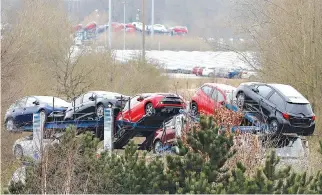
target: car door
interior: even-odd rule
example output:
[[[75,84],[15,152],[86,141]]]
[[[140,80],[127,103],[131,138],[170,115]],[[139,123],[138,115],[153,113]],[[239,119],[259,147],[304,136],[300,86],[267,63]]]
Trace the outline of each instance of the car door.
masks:
[[[73,104],[73,109],[75,110],[74,115],[75,118],[78,118],[83,115],[83,114],[80,109],[81,105],[83,102],[83,98],[84,94],[81,95],[75,99],[75,100]]]
[[[268,116],[276,116],[278,111],[281,112],[283,111],[281,110],[285,110],[286,104],[284,99],[275,91],[269,96],[267,103],[267,110],[268,110],[270,115]]]
[[[222,102],[225,102],[225,98],[223,93],[219,90],[216,88],[214,88],[211,98],[211,104],[214,106],[209,106],[208,108],[209,113],[212,113],[213,114],[216,108],[219,108],[217,107],[221,106]]]
[[[214,104],[213,99],[212,101],[211,97],[213,90],[213,88],[207,85],[204,85],[201,89],[199,97],[200,98],[198,103],[199,109],[199,111],[205,113],[209,114],[213,114],[213,112],[211,112],[212,108]]]
[[[85,94],[84,94],[82,102],[79,107],[79,112],[82,113],[82,116],[93,116],[95,113],[96,109],[95,100],[89,98],[93,97],[94,93],[90,92]]]
[[[136,100],[140,97],[139,96],[135,96],[133,97],[128,101],[127,102],[122,111],[122,119],[126,121],[136,122],[133,117],[135,113],[133,115],[133,106],[135,110],[135,105],[140,101]],[[142,115],[141,117],[144,115],[140,114]]]
[[[13,115],[16,125],[21,126],[25,125],[25,124],[27,121],[25,116],[24,113],[25,110],[24,109],[26,104],[27,98],[28,97],[25,97],[21,99],[16,102],[16,106],[14,110],[13,108]]]
[[[131,99],[130,106],[130,118],[132,122],[138,122],[145,114],[145,109],[144,107],[145,103],[144,99],[140,101],[137,99],[141,96],[137,96],[136,98]]]
[[[24,109],[24,112],[26,120],[28,125],[31,124],[32,124],[33,120],[33,114],[38,112],[39,107],[33,103],[37,100],[35,97],[30,96],[30,98],[29,96],[26,102],[26,105]]]
[[[258,96],[255,96],[255,101],[259,103],[258,104],[259,111],[264,112],[262,113],[266,116],[269,116],[269,110],[268,97],[274,92],[272,88],[266,85],[259,85],[257,89],[258,89]]]

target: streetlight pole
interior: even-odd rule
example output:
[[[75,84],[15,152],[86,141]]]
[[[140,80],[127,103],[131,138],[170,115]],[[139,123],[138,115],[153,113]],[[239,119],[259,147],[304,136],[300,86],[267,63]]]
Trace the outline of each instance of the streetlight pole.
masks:
[[[109,24],[108,30],[108,34],[109,38],[108,36],[109,42],[109,48],[111,51],[111,42],[112,26],[112,7],[111,7],[112,5],[111,0],[109,0],[109,19],[108,26]],[[106,42],[106,36],[105,38],[105,44]],[[106,43],[105,45],[107,45]]]
[[[154,0],[152,0],[152,9],[151,13],[152,11],[151,16],[152,14],[151,18],[152,22],[151,20],[151,35],[153,39],[154,33]]]
[[[124,14],[123,17],[124,28],[123,31],[124,29],[123,38],[123,51],[125,51],[125,43],[126,39],[125,41],[126,27],[126,22],[125,24],[126,20],[125,22],[126,10],[126,1],[123,2],[123,7],[124,11],[123,9]]]
[[[145,8],[145,0],[142,0],[142,62],[145,63],[145,16],[144,14],[145,10],[144,6]]]

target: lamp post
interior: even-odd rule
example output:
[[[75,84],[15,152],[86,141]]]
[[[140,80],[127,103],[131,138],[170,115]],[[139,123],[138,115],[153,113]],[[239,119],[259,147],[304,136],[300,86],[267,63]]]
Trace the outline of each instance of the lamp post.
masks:
[[[145,63],[145,13],[144,15],[145,9],[145,0],[142,0],[142,62]]]
[[[126,1],[123,1],[123,13],[124,11],[123,16],[124,29],[122,30],[124,30],[123,37],[123,54],[125,50],[125,45],[126,39],[125,41],[126,27],[126,22],[125,24],[126,20],[125,22],[126,12]]]
[[[151,18],[152,22],[151,20],[151,35],[153,39],[154,33],[154,0],[152,0],[152,7],[151,16],[152,14]]]
[[[112,26],[112,4],[111,0],[109,0],[109,19],[108,26],[109,24],[108,31],[108,35],[109,37],[108,36],[109,42],[109,48],[111,51],[111,42]],[[106,42],[106,35],[105,38],[105,45],[107,45]]]

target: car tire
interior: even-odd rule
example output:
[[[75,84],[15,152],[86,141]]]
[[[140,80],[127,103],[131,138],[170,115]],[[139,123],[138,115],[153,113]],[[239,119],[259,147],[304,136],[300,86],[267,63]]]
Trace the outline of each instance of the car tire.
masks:
[[[12,118],[10,118],[6,121],[5,126],[6,124],[6,130],[9,131],[15,131],[16,129],[16,127]]]
[[[243,109],[245,104],[245,94],[242,92],[240,92],[237,96],[237,103],[236,101],[237,106],[239,109]]]
[[[198,107],[197,103],[193,102],[192,104],[191,102],[191,114],[194,116],[198,115]]]
[[[162,144],[160,140],[156,140],[153,145],[153,151],[155,154],[159,154],[161,152],[159,151],[162,146]]]
[[[23,154],[23,150],[21,145],[16,145],[14,149],[14,154],[15,158],[20,160],[21,158],[22,160]]]
[[[209,72],[208,77],[214,77],[214,73],[210,73]]]
[[[273,119],[269,121],[269,130],[270,134],[276,134],[278,133],[280,124],[279,123],[276,119]]]
[[[97,107],[96,112],[96,116],[100,119],[104,117],[104,106],[102,104],[98,104]]]
[[[154,115],[155,113],[155,108],[154,108],[152,103],[147,103],[145,107],[145,115],[149,117]]]

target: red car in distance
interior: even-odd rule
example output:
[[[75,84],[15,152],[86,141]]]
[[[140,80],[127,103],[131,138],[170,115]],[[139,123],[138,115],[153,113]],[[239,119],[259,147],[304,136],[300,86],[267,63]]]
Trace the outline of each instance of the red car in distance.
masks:
[[[205,83],[198,89],[192,98],[191,103],[191,110],[193,114],[197,114],[200,113],[208,115],[210,115],[214,114],[215,109],[226,103],[232,103],[234,100],[234,95],[236,88],[232,86],[224,84],[214,83]]]
[[[201,67],[197,66],[193,68],[192,73],[193,74],[195,74],[197,76],[201,76],[203,72],[203,69],[206,67]]]
[[[170,29],[171,35],[183,35],[188,34],[188,30],[186,26],[176,26],[171,28]]]
[[[152,118],[165,117],[170,117],[179,114],[179,109],[185,109],[186,105],[182,97],[175,94],[169,93],[142,93],[144,94],[139,94],[131,98],[125,105],[123,109],[117,116],[117,120],[122,121],[126,121],[135,123],[140,121],[144,116]]]

